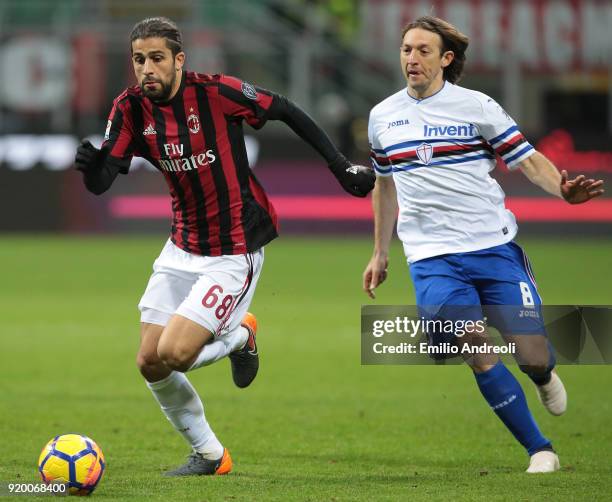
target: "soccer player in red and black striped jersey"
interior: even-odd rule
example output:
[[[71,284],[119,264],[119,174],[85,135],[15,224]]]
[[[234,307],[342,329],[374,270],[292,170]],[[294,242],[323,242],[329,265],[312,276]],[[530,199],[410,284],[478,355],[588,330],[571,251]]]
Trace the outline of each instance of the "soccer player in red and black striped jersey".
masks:
[[[127,174],[133,155],[145,158],[158,168],[167,182],[172,200],[173,216],[171,236],[154,265],[153,272],[139,306],[141,313],[141,344],[137,359],[140,371],[168,419],[190,444],[193,450],[186,464],[166,474],[171,475],[226,474],[232,467],[231,458],[207,423],[200,398],[186,377],[185,372],[210,364],[226,356],[231,359],[234,382],[240,387],[247,387],[256,376],[259,363],[255,338],[257,324],[253,315],[247,312],[263,264],[263,246],[277,236],[277,217],[273,207],[249,166],[243,136],[243,122],[257,129],[270,120],[281,120],[320,153],[343,188],[352,195],[363,197],[373,188],[375,177],[370,168],[351,164],[307,114],[286,98],[230,76],[202,74],[185,70],[181,35],[176,25],[168,18],[149,18],[138,23],[130,34],[132,62],[138,85],[127,89],[115,99],[107,126],[104,142],[100,151],[84,141],[78,149],[75,161],[76,167],[83,172],[85,185],[89,191],[99,195],[109,188],[119,173]]]

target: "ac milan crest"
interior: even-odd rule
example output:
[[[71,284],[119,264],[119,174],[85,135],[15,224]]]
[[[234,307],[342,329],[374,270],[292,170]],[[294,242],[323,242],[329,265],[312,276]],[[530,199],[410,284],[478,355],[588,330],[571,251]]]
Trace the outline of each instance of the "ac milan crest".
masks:
[[[433,150],[432,146],[428,143],[422,143],[416,148],[416,153],[419,159],[423,164],[428,165],[431,160],[433,154]]]
[[[189,130],[192,134],[197,134],[200,130],[200,122],[199,118],[196,114],[192,113],[187,118],[187,123]]]

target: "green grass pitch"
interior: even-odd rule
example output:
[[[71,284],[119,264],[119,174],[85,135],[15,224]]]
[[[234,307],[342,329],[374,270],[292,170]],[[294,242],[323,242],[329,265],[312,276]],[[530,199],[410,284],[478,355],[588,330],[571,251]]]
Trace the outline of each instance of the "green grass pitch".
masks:
[[[361,273],[371,252],[370,239],[280,239],[266,248],[266,262],[252,308],[260,322],[261,371],[253,386],[242,391],[233,386],[227,360],[189,375],[204,400],[208,420],[234,458],[234,471],[226,477],[164,479],[161,472],[182,462],[189,449],[162,415],[134,366],[139,337],[137,304],[164,237],[133,238],[4,237],[0,238],[1,285],[0,292],[0,482],[37,482],[36,460],[46,440],[59,433],[78,432],[94,437],[105,453],[108,468],[94,496],[102,500],[332,500],[604,500],[612,491],[611,368],[602,366],[560,367],[571,398],[565,417],[550,417],[539,404],[526,377],[513,368],[524,387],[535,418],[561,454],[562,472],[531,477],[523,473],[529,459],[483,401],[468,369],[463,366],[439,367],[429,366],[361,367],[360,362],[359,307],[370,300],[360,290]],[[521,240],[531,258],[545,303],[611,304],[612,240]],[[413,303],[412,287],[399,245],[393,246],[389,280],[378,290],[378,304]]]

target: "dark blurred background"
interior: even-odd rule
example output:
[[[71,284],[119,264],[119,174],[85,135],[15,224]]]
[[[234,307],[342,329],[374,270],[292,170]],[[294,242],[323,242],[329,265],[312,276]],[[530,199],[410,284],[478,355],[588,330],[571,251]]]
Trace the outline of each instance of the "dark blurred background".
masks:
[[[398,63],[401,28],[421,14],[434,14],[450,21],[471,38],[466,76],[460,85],[487,93],[501,103],[531,142],[561,168],[612,182],[612,1],[594,0],[485,1],[317,0],[169,0],[165,1],[125,0],[2,0],[0,8],[0,231],[105,232],[167,232],[171,209],[162,177],[141,159],[135,159],[129,176],[119,178],[109,192],[100,198],[87,193],[71,164],[79,139],[88,136],[100,143],[114,96],[134,83],[129,55],[129,33],[135,22],[148,16],[166,15],[177,22],[183,33],[188,68],[205,73],[227,73],[284,94],[305,108],[329,133],[352,161],[367,163],[367,121],[370,108],[405,85]],[[247,130],[250,162],[278,208],[284,232],[366,232],[372,228],[369,202],[345,197],[316,154],[284,125],[269,123],[261,132]],[[569,206],[543,193],[519,173],[510,173],[501,164],[495,173],[508,196],[508,206],[515,212],[525,233],[571,233],[608,234],[612,227],[612,200],[606,197],[581,207]]]

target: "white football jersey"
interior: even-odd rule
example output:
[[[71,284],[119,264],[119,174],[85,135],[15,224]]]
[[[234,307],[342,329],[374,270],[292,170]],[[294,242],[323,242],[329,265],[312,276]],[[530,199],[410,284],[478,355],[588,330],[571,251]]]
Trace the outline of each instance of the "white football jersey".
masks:
[[[397,230],[409,262],[443,254],[474,251],[506,243],[516,236],[517,229],[515,217],[504,205],[505,194],[499,185],[489,174],[496,166],[495,154],[500,155],[510,169],[518,167],[518,163],[536,152],[518,129],[512,118],[492,99],[484,94],[445,82],[443,88],[432,96],[419,100],[412,98],[405,88],[389,97],[374,107],[370,114],[368,129],[372,163],[377,176],[392,176],[396,186],[399,209]]]

